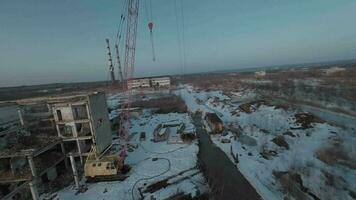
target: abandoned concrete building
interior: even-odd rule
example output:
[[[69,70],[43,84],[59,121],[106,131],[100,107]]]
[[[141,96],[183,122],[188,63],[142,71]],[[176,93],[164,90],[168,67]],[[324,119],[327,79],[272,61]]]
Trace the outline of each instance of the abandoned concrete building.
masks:
[[[64,169],[68,166],[65,157],[65,153],[63,143],[59,138],[53,137],[25,136],[17,137],[18,142],[0,153],[0,197],[3,199],[28,199],[31,194],[32,199],[38,199],[39,193],[47,191],[51,186],[51,181],[55,181],[61,174],[65,173]]]
[[[128,82],[128,86],[130,89],[143,88],[158,88],[165,87],[170,87],[171,83],[170,77],[154,77],[150,78],[141,78],[133,79]]]
[[[148,78],[141,78],[139,79],[133,79],[128,81],[128,87],[133,89],[138,88],[147,88],[151,87],[150,84],[150,79]]]
[[[105,95],[104,93],[95,92],[95,93],[80,95],[62,97],[47,101],[54,115],[58,137],[62,138],[65,146],[66,151],[71,152],[75,157],[79,157],[83,164],[83,157],[88,155],[92,144],[96,144],[96,152],[100,153],[106,149],[112,142],[112,135],[110,122],[108,116],[108,112]]]
[[[215,134],[222,133],[224,128],[223,125],[223,124],[222,120],[218,117],[216,113],[206,113],[205,118],[205,119],[207,122],[213,134]]]
[[[39,101],[22,101],[17,104],[12,104],[1,109],[1,116],[7,116],[0,120],[2,129],[0,133],[2,142],[0,154],[0,198],[5,199],[29,199],[32,193],[32,199],[38,199],[39,193],[47,190],[50,186],[49,182],[57,179],[58,175],[62,173],[66,165],[65,153],[63,143],[59,138],[54,135],[55,131],[53,121],[53,117],[46,104]]]
[[[47,102],[40,99],[33,99],[35,100],[21,101],[17,102],[18,106],[18,113],[22,128],[24,130],[29,134],[34,135],[38,135],[55,136],[56,134],[55,124],[52,112]]]
[[[151,85],[150,83],[151,87],[170,87],[171,83],[170,77],[155,77],[157,78],[152,78],[150,79],[151,83]]]
[[[56,185],[56,181],[61,178],[67,176],[66,180],[61,180],[62,183],[68,179],[69,174],[72,182],[72,176],[71,171],[68,167],[68,156],[73,166],[75,165],[75,157],[79,158],[82,165],[84,161],[84,157],[88,155],[92,144],[95,144],[95,151],[101,153],[111,145],[112,141],[112,134],[108,114],[105,95],[104,93],[93,92],[93,93],[68,96],[37,98],[15,101],[17,103],[0,107],[0,112],[7,118],[1,119],[0,140],[0,199],[28,199],[31,195],[33,199],[38,199],[40,193],[44,192]]]

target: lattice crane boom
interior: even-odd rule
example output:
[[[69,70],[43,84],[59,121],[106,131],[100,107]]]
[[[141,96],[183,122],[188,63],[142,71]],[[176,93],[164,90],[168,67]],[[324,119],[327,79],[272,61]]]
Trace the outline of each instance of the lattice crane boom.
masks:
[[[114,66],[112,60],[112,58],[110,46],[109,39],[106,39],[108,53],[109,69],[111,81],[111,84],[114,84],[115,82]]]
[[[122,82],[124,78],[123,77],[121,62],[120,57],[118,44],[116,44],[115,47],[116,53],[117,63],[119,71],[119,77]]]
[[[132,91],[129,87],[129,82],[132,78],[135,65],[135,52],[136,48],[137,28],[138,23],[139,5],[139,0],[128,0],[127,15],[127,20],[126,35],[124,64],[122,85],[124,93],[123,102],[122,100],[121,107],[122,111],[121,118],[121,124],[119,132],[120,136],[127,139],[127,133],[130,125],[129,122],[129,112],[131,101],[131,95]]]

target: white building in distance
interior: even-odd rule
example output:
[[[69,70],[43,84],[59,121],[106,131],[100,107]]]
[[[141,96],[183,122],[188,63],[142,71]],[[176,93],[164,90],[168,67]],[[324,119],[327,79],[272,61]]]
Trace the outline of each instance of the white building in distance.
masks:
[[[332,67],[324,70],[324,71],[326,75],[330,75],[335,73],[340,72],[345,70],[345,68],[340,68],[342,67],[334,66],[336,67]]]
[[[128,88],[132,89],[141,88],[158,88],[165,87],[169,88],[171,84],[171,82],[170,77],[166,76],[168,77],[159,77],[145,78],[141,78],[133,79],[129,80],[128,84]]]
[[[266,71],[257,71],[256,73],[255,71],[255,76],[256,78],[260,78],[266,76]]]

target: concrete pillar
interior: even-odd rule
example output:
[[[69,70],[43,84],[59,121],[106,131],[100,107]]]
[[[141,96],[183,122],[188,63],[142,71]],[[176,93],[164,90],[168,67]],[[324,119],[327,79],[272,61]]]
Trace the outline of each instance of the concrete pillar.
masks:
[[[26,158],[28,158],[29,165],[31,170],[32,176],[36,178],[37,176],[37,172],[34,161],[33,155],[30,155]]]
[[[30,182],[29,181],[29,185],[32,197],[33,200],[38,200],[39,198],[39,197],[36,181],[34,180]]]
[[[74,179],[76,186],[77,189],[79,189],[79,179],[77,170],[74,157],[72,154],[73,153],[69,153],[70,160],[72,168]]]
[[[76,140],[78,151],[78,153],[80,157],[80,161],[83,166],[84,160],[83,162],[82,149],[81,144],[79,140],[79,139]]]
[[[66,169],[69,169],[69,165],[68,162],[66,155],[66,153],[63,141],[62,141],[60,145],[61,145],[61,149],[64,156],[64,160]]]
[[[62,138],[62,137],[59,126],[60,125],[56,124],[56,128],[58,135],[58,137]]]
[[[89,106],[90,105],[86,104],[87,115],[89,120],[90,130],[92,138],[93,143],[95,143],[95,136],[94,136],[95,134],[94,129],[95,131],[92,119],[91,111]]]

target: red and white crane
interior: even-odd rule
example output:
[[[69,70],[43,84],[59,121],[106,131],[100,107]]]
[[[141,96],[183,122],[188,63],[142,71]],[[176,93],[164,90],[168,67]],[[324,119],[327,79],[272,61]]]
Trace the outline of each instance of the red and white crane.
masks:
[[[126,18],[127,22],[125,40],[125,52],[123,73],[122,86],[123,92],[123,96],[121,104],[121,110],[122,112],[120,116],[120,120],[119,137],[127,139],[128,135],[128,130],[130,126],[129,117],[129,111],[131,103],[131,99],[132,91],[129,87],[129,81],[132,79],[135,65],[135,57],[136,45],[137,31],[139,8],[139,0],[128,0],[127,7],[127,14]]]
[[[138,21],[139,13],[139,0],[124,0],[124,6],[127,6],[126,9],[121,16],[121,20],[119,25],[119,29],[116,38],[115,46],[116,52],[117,64],[119,68],[119,76],[121,79],[121,83],[123,94],[121,104],[120,127],[118,132],[120,137],[127,139],[128,131],[130,126],[129,117],[129,112],[131,103],[131,99],[132,91],[129,85],[130,80],[132,79],[135,66],[135,62],[136,44]],[[123,29],[123,23],[126,19],[125,46],[124,62],[123,69],[121,69],[121,65],[119,53],[119,43],[121,39],[121,33]],[[153,60],[155,60],[154,46],[153,41],[153,35],[152,31],[153,27],[152,16],[152,9],[151,11],[151,16],[148,22],[148,26],[150,33],[150,37],[152,46]]]

